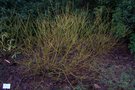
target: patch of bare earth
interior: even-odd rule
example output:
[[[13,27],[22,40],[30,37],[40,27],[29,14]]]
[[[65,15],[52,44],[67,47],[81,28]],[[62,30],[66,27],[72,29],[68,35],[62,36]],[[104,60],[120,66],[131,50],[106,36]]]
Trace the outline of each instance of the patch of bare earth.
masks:
[[[3,60],[1,60],[5,58],[1,57],[0,60],[4,62],[1,62],[0,65],[0,89],[2,88],[2,84],[5,83],[11,83],[11,90],[60,90],[61,87],[62,89],[63,90],[72,90],[68,82],[64,79],[61,81],[54,81],[48,76],[37,75],[37,76],[30,75],[26,76],[22,74],[23,72],[22,68],[17,64],[9,64]],[[133,57],[128,50],[126,45],[122,46],[115,47],[112,51],[111,50],[108,54],[98,57],[97,56],[97,61],[98,60],[100,64],[99,65],[100,71],[99,69],[99,74],[100,78],[98,80],[92,81],[91,76],[91,72],[86,72],[87,76],[88,79],[82,81],[85,86],[87,86],[86,90],[92,90],[90,89],[99,90],[108,90],[108,85],[102,83],[102,78],[106,79],[107,80],[108,78],[114,80],[114,81],[118,81],[120,77],[121,72],[124,72],[122,71],[132,68],[130,69],[135,69],[135,62],[133,58]],[[79,84],[79,81],[72,79],[69,78],[69,81],[74,82],[72,83],[76,85]],[[112,74],[113,71],[113,76]],[[83,73],[85,73],[84,71]]]

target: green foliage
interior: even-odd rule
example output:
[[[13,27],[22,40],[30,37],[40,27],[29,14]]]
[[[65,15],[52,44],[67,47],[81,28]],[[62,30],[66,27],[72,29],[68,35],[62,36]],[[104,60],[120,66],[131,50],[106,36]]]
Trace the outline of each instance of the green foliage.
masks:
[[[121,38],[130,37],[129,40],[130,38],[130,42],[129,47],[132,53],[134,52],[134,34],[133,30],[135,29],[135,10],[134,12],[135,6],[135,0],[115,0],[114,2],[111,0],[102,0],[104,1],[100,1],[100,5],[106,6],[108,8],[112,8],[108,10],[110,10],[109,13],[112,14],[110,18],[112,19],[110,19],[112,23],[112,24],[115,29],[114,34],[117,36],[115,37]]]
[[[0,45],[4,52],[5,51],[9,51],[9,53],[12,49],[16,48],[16,45],[14,44],[15,40],[14,39],[10,39],[8,35],[8,33],[2,33],[0,38],[0,42],[1,44]]]
[[[135,53],[135,34],[133,34],[135,33],[131,34],[130,38],[130,42],[129,46],[131,53]]]
[[[115,28],[115,35],[120,38],[125,37],[126,33],[125,29],[126,31],[126,27],[123,21],[124,18],[122,17],[123,13],[122,13],[120,8],[117,8],[115,11],[115,12],[112,17],[113,17],[112,22]]]
[[[118,0],[120,1],[116,0],[98,0],[98,5],[100,6],[104,6],[108,8],[113,9],[118,5],[116,4],[120,4],[118,3],[122,1]]]
[[[135,78],[133,74],[134,73],[130,74],[131,72],[130,73],[126,72],[123,72],[120,77],[120,82],[119,80],[117,84],[115,84],[115,86],[118,90],[118,88],[121,89],[128,90],[126,89],[131,90],[135,90],[134,86],[135,84]]]
[[[133,10],[135,7],[134,0],[123,0],[122,2],[118,4],[116,8],[115,7],[114,12],[112,17],[112,21],[114,25],[115,27],[116,25],[116,35],[120,37],[125,37],[126,35],[126,33],[130,33],[133,28],[133,24],[135,23],[134,21],[135,15],[133,14]],[[128,32],[124,30],[127,30],[124,28],[129,28]]]
[[[54,11],[60,10],[61,7],[61,9],[64,8],[62,9],[67,8],[64,6],[69,5],[69,7],[77,7],[79,3],[82,3],[78,0],[1,0],[0,3],[0,17],[1,17],[5,18],[3,17],[8,16],[14,12],[18,15],[19,15],[23,18],[26,19],[29,15],[30,14],[35,18],[37,17],[40,12],[41,15],[41,13],[43,14],[52,13],[53,16],[55,13]],[[47,11],[49,10],[50,12]]]
[[[124,19],[124,23],[130,27],[131,28],[135,27],[133,26],[135,23],[135,11],[134,13],[135,5],[135,1],[133,0],[123,0],[122,3],[119,4],[117,8],[120,8],[122,13],[122,18]]]
[[[107,69],[106,76],[104,72],[104,76],[105,77],[101,78],[102,83],[107,85],[108,86],[108,90],[135,90],[134,86],[135,84],[135,71],[130,67],[126,69],[123,68],[122,70],[117,72],[118,71],[114,69],[118,69],[114,67],[116,66],[111,66],[113,67],[110,67]]]

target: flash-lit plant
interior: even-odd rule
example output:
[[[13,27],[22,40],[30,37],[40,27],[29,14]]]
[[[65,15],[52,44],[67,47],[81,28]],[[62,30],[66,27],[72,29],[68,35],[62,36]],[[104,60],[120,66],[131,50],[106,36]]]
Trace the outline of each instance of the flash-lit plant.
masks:
[[[11,56],[11,58],[16,58],[16,55],[21,53],[16,51],[15,52],[16,47],[17,47],[15,43],[15,39],[13,39],[9,38],[9,37],[8,33],[4,32],[6,33],[2,33],[0,38],[0,42],[1,54],[5,57],[9,56],[7,57]]]
[[[1,36],[0,41],[1,39],[0,44],[1,42],[2,49],[3,51],[7,51],[10,52],[11,50],[16,48],[16,45],[14,43],[15,40],[13,39],[9,39],[9,37],[8,33],[2,33]]]
[[[22,48],[24,53],[30,57],[29,59],[19,63],[22,64],[28,69],[26,71],[31,73],[29,74],[49,74],[49,76],[58,75],[52,78],[59,80],[61,76],[65,76],[66,78],[71,75],[72,76],[76,78],[85,78],[80,71],[81,70],[89,70],[98,73],[98,68],[97,70],[98,65],[98,61],[94,61],[94,57],[107,52],[116,44],[117,40],[113,35],[111,31],[112,31],[113,28],[109,29],[109,24],[103,21],[100,15],[101,14],[97,12],[96,19],[95,17],[94,22],[90,22],[88,19],[88,12],[83,11],[79,12],[68,12],[57,15],[52,19],[44,17],[41,18],[43,19],[37,19],[34,23],[35,30],[37,31],[36,34],[37,37],[33,37],[29,32],[26,40],[24,40],[25,48]]]

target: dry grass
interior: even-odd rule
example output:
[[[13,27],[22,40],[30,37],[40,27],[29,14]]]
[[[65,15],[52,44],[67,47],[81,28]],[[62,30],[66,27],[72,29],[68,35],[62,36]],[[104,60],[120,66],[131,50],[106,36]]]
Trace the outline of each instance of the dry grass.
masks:
[[[49,73],[53,74],[58,75],[58,80],[61,76],[65,75],[64,76],[72,75],[76,77],[78,77],[77,72],[84,69],[87,71],[88,70],[97,70],[98,66],[98,62],[94,61],[94,57],[107,52],[116,44],[117,40],[113,35],[110,28],[108,23],[104,23],[99,15],[98,14],[93,23],[89,23],[88,16],[87,18],[88,13],[86,12],[87,13],[82,12],[77,14],[73,13],[67,13],[59,15],[56,15],[55,19],[54,20],[50,20],[45,18],[41,20],[38,20],[34,23],[38,32],[37,34],[38,38],[35,44],[33,44],[33,36],[32,38],[28,38],[28,43],[26,40],[26,45],[24,46],[28,46],[24,49],[24,52],[28,55],[30,55],[30,59],[25,61],[23,63],[32,74],[44,74]]]
[[[6,44],[8,43],[7,40],[14,40],[14,45],[16,45],[19,50],[29,56],[28,60],[25,60],[19,63],[25,67],[26,68],[26,72],[29,72],[29,74],[35,74],[33,75],[42,74],[46,74],[51,76],[56,75],[56,79],[60,79],[61,77],[65,76],[68,81],[68,76],[73,76],[77,78],[83,78],[82,74],[86,75],[85,74],[80,72],[83,71],[93,71],[98,73],[99,63],[99,62],[95,60],[95,57],[102,54],[106,53],[117,43],[117,39],[113,36],[113,28],[111,28],[109,23],[105,23],[105,22],[101,17],[100,13],[97,13],[97,14],[93,22],[90,22],[88,16],[88,12],[81,11],[80,13],[75,13],[69,12],[57,15],[52,19],[45,17],[41,17],[41,19],[33,20],[29,17],[25,21],[20,18],[16,16],[17,17],[11,17],[9,20],[9,25],[5,22],[2,21],[1,27],[7,29],[9,34],[8,38],[4,41],[3,42],[1,37],[0,41],[1,39],[1,48],[7,48]]]

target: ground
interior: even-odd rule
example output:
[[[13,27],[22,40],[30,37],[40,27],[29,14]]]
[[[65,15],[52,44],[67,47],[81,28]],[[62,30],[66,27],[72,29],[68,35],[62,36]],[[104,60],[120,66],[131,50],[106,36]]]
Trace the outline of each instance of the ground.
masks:
[[[100,66],[101,71],[100,72],[101,79],[98,80],[94,82],[93,81],[85,80],[81,83],[75,80],[69,80],[72,82],[76,83],[76,90],[93,90],[91,89],[98,90],[127,90],[127,89],[129,85],[130,87],[129,82],[131,82],[130,78],[133,82],[135,78],[133,77],[131,78],[132,74],[134,73],[135,65],[135,61],[133,57],[129,51],[127,47],[127,45],[117,45],[113,50],[106,54],[96,58],[99,60]],[[17,64],[8,64],[8,62],[4,61],[4,58],[5,57],[0,57],[0,60],[4,62],[2,62],[0,64],[0,88],[2,88],[2,84],[5,83],[11,83],[11,90],[72,90],[69,84],[65,81],[54,81],[49,78],[50,77],[44,76],[39,76],[41,75],[34,76],[32,75],[26,76],[22,74],[23,72],[22,68]],[[87,77],[91,78],[90,76]],[[81,88],[83,87],[85,87],[85,88]],[[128,81],[125,80],[127,79]],[[132,88],[131,90],[133,90]],[[82,84],[82,87],[81,86]],[[114,89],[111,89],[112,88]]]

